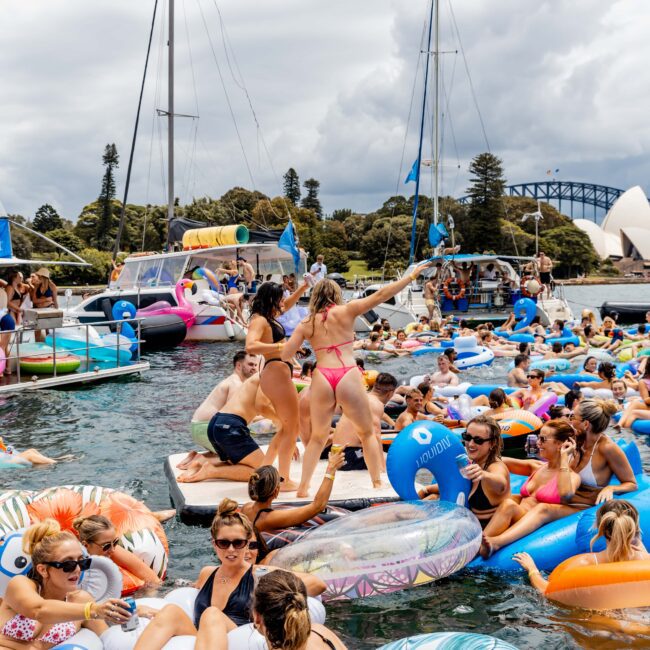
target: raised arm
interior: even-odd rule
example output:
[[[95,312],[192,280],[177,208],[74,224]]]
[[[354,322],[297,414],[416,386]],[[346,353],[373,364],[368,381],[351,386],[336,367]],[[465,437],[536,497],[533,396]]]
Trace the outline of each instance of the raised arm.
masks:
[[[563,503],[568,503],[573,497],[581,481],[580,476],[570,468],[570,460],[574,453],[576,448],[576,443],[572,440],[568,440],[561,445],[560,454],[560,467],[557,482],[560,498]]]
[[[346,306],[347,310],[355,317],[364,313],[370,310],[394,296],[418,278],[422,271],[431,266],[431,262],[427,262],[417,266],[412,273],[382,287],[376,292],[369,296],[359,299],[351,300]]]
[[[539,468],[545,464],[540,461],[529,459],[519,459],[508,457],[502,457],[502,460],[508,469],[509,472],[517,475],[530,476]]]
[[[292,308],[297,303],[300,298],[308,288],[309,286],[305,280],[289,297],[285,298],[284,303],[283,311],[285,312]]]

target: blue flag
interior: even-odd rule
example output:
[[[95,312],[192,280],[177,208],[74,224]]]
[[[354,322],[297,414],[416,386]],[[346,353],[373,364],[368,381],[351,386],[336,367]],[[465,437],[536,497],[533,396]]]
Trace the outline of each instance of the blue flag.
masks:
[[[437,226],[438,231],[442,237],[442,238],[446,238],[450,236],[443,222],[439,222]]]
[[[291,254],[293,257],[295,268],[295,273],[299,274],[300,258],[300,253],[298,249],[295,230],[290,218],[288,223],[279,239],[278,246],[280,248]]]
[[[0,219],[0,258],[10,258],[13,256],[9,221],[8,221],[6,217]]]
[[[405,184],[412,181],[415,182],[417,179],[418,170],[419,166],[419,159],[416,159],[410,171],[405,180]]]
[[[445,238],[449,236],[444,224],[440,222],[438,225],[430,224],[428,236],[430,245],[434,247],[444,240]]]

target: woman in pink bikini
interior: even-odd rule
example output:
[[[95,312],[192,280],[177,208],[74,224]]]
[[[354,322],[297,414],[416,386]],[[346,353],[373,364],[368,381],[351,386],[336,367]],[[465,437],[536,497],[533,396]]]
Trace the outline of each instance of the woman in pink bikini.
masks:
[[[30,527],[23,536],[23,546],[26,554],[31,555],[33,567],[28,575],[17,575],[9,581],[0,609],[0,650],[40,650],[63,644],[78,632],[81,627],[87,627],[100,636],[107,628],[106,622],[120,625],[131,617],[127,603],[119,599],[110,599],[100,604],[93,601],[91,595],[77,587],[81,572],[89,568],[91,558],[85,557],[79,541],[70,532],[62,532],[58,523],[50,518]]]
[[[569,467],[576,447],[574,439],[575,429],[565,420],[557,419],[548,421],[542,428],[538,439],[539,455],[543,460],[535,460],[503,459],[510,471],[516,473],[530,476],[521,487],[519,497],[514,496],[500,503],[485,530],[480,552],[482,557],[487,558],[494,552],[536,530],[544,524],[575,512],[575,506],[568,505],[580,484],[580,476]]]
[[[364,383],[353,355],[354,331],[355,319],[398,293],[418,277],[430,264],[426,263],[417,266],[411,274],[383,287],[370,296],[345,303],[338,285],[330,280],[321,280],[313,289],[309,307],[310,315],[299,324],[282,350],[282,360],[290,360],[306,339],[311,341],[317,360],[317,368],[312,377],[310,406],[312,425],[312,433],[304,454],[302,477],[296,496],[303,497],[308,495],[311,479],[328,437],[335,408],[339,404],[356,426],[363,448],[363,453],[374,488],[383,487],[380,476],[383,466],[382,449],[373,429],[373,421]]]

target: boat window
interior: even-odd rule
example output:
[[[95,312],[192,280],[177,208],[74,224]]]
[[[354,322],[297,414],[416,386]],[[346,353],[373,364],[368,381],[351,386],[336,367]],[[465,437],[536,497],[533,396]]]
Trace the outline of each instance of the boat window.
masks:
[[[158,286],[175,286],[177,282],[181,280],[185,265],[186,257],[184,256],[175,256],[164,259],[158,280]]]

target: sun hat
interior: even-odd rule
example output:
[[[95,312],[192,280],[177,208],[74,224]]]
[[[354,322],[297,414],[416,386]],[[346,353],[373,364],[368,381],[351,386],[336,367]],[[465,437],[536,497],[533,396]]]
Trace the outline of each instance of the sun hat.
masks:
[[[46,277],[44,278],[50,279],[50,271],[46,267],[42,267],[36,271],[35,274],[41,276]]]

